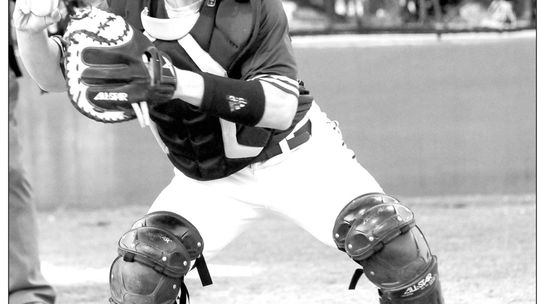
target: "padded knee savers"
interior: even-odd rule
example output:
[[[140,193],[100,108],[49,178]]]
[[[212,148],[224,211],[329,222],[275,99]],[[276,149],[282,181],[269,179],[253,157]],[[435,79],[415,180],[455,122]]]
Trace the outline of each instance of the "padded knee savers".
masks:
[[[368,279],[378,287],[381,298],[381,303],[393,303],[438,304],[443,303],[438,276],[436,257],[431,254],[430,249],[423,235],[416,225],[412,211],[396,199],[381,193],[365,194],[354,200],[346,206],[338,216],[334,228],[334,241],[339,249],[346,252],[352,259],[361,265]],[[355,282],[350,287],[354,288]]]
[[[173,304],[179,294],[184,295],[184,300],[187,293],[183,280],[184,276],[190,271],[192,267],[197,267],[204,285],[212,284],[202,254],[204,244],[201,236],[195,227],[186,219],[172,212],[159,211],[148,214],[134,223],[130,230],[123,235],[118,243],[118,251],[119,255],[113,262],[110,272],[110,282],[111,296],[110,301],[116,304]]]
[[[343,209],[338,216],[334,227],[334,240],[339,249],[345,251],[355,260],[363,260],[382,248],[386,243],[415,226],[414,216],[408,208],[402,205],[395,199],[389,196],[378,194],[369,194],[360,197],[354,200]]]

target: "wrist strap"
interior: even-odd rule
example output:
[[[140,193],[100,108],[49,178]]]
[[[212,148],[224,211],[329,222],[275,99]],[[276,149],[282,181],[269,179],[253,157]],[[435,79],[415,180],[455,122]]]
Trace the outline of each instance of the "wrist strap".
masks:
[[[204,85],[204,94],[201,106],[202,110],[230,121],[249,126],[255,126],[261,119],[264,113],[265,105],[265,98],[263,88],[259,81],[246,81],[231,79],[213,75],[208,73],[203,73]]]

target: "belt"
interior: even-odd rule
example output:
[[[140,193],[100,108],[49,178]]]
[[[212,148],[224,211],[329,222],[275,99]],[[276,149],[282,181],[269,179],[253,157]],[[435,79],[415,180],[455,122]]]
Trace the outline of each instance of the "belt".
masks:
[[[278,144],[273,145],[269,147],[265,150],[266,157],[269,159],[282,153],[287,152],[296,148],[308,141],[311,136],[311,121],[307,119],[307,122],[295,132],[288,135],[285,139],[281,140]]]

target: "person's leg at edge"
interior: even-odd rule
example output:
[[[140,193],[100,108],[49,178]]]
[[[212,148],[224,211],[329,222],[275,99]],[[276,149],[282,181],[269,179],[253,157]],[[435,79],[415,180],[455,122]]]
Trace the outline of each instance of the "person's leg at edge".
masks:
[[[21,153],[21,148],[14,111],[18,96],[18,85],[16,77],[10,69],[9,74],[9,135],[8,210],[9,223],[8,228],[9,247],[8,251],[9,303],[14,304],[31,303],[35,302],[51,304],[55,302],[56,293],[52,286],[46,281],[42,274],[40,265],[36,208],[32,199],[31,187],[22,164]]]

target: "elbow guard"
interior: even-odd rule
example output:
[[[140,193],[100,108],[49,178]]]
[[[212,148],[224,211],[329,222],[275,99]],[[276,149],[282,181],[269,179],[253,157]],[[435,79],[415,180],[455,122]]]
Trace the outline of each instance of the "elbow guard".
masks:
[[[204,93],[201,105],[201,110],[220,117],[229,121],[249,126],[255,126],[261,119],[264,113],[265,107],[265,95],[261,84],[257,81],[246,81],[226,78],[217,76],[207,73],[201,73],[204,80]]]

